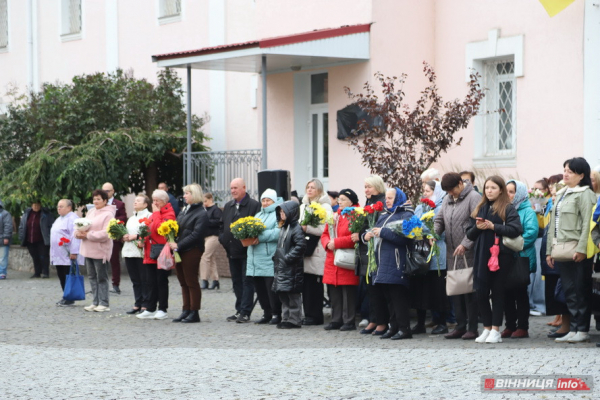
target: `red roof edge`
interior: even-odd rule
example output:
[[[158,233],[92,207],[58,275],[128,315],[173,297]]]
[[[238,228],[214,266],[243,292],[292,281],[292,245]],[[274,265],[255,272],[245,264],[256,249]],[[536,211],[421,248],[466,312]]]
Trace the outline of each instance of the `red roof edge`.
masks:
[[[371,23],[359,25],[345,26],[337,28],[322,29],[304,33],[296,34],[273,38],[260,40],[259,43],[259,48],[265,48],[286,45],[297,43],[317,40],[365,32],[369,32],[370,30]]]
[[[238,50],[255,47],[258,47],[259,43],[258,41],[250,41],[247,42],[235,44],[210,47],[194,50],[170,53],[158,55],[152,55],[152,61],[155,62],[165,60],[180,58],[183,56],[188,57],[218,53],[225,52],[232,50]]]

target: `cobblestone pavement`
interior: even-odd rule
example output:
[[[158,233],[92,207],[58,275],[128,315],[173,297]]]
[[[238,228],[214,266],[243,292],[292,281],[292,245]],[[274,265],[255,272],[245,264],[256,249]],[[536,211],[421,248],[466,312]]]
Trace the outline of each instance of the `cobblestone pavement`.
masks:
[[[73,307],[55,307],[61,295],[58,279],[28,279],[29,273],[9,271],[9,279],[0,282],[0,399],[335,399],[406,398],[441,399],[486,398],[501,399],[516,398],[517,394],[482,394],[479,389],[482,375],[549,374],[592,375],[600,388],[599,350],[594,345],[600,338],[594,330],[591,344],[557,344],[546,337],[548,317],[531,317],[531,339],[505,341],[500,344],[479,345],[471,341],[447,340],[440,336],[420,335],[411,340],[391,341],[351,332],[324,331],[321,326],[284,331],[268,326],[225,322],[225,317],[232,314],[234,297],[229,280],[223,280],[221,291],[203,291],[201,324],[172,324],[169,320],[140,320],[125,313],[133,303],[131,284],[127,277],[123,277],[121,295],[111,295],[109,313],[87,313],[82,308],[91,302],[79,302]],[[521,394],[521,398],[547,399],[558,398],[598,399],[599,388],[590,393],[533,393]],[[170,318],[176,317],[181,307],[180,289],[176,277],[170,277]],[[252,319],[261,317],[257,308]]]

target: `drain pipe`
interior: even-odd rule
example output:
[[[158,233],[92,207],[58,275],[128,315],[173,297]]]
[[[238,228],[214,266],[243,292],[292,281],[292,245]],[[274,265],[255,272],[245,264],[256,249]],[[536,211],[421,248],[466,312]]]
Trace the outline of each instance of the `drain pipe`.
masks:
[[[38,43],[37,36],[38,32],[37,19],[37,0],[28,0],[28,21],[27,34],[28,56],[28,85],[30,90],[35,91],[39,90],[38,59]]]

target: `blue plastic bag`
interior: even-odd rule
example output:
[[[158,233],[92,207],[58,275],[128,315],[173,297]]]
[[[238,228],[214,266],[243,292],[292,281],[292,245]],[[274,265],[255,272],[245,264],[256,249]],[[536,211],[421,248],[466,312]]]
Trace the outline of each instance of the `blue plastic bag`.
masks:
[[[70,301],[85,300],[85,294],[84,277],[80,274],[79,267],[77,260],[71,260],[71,264],[70,273],[66,277],[65,287],[63,297],[66,300]]]

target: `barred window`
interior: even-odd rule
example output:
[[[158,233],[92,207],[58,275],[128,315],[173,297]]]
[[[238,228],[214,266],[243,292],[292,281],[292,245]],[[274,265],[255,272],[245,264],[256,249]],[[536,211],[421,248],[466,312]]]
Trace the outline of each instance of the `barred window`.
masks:
[[[61,33],[64,37],[64,35],[71,35],[80,34],[82,30],[82,9],[81,0],[62,0],[62,8],[61,12],[62,16],[62,22]]]
[[[159,18],[167,18],[181,15],[181,0],[160,0],[159,5]]]
[[[8,0],[0,0],[0,49],[7,49],[9,40],[8,31]]]
[[[505,156],[516,155],[515,100],[516,80],[514,74],[514,62],[511,60],[493,60],[484,63],[484,78],[485,86],[488,90],[485,100],[485,108],[488,113],[485,117],[485,126],[484,130],[485,138],[485,156]]]

